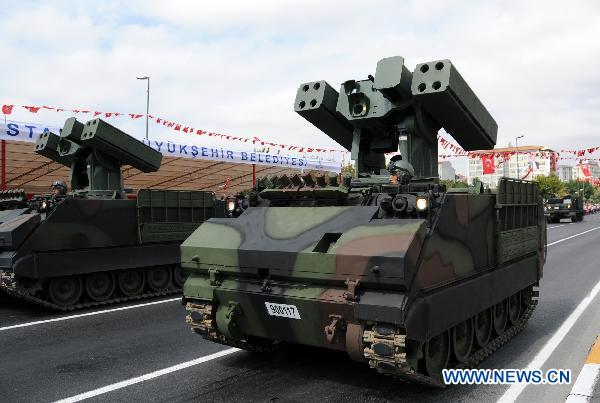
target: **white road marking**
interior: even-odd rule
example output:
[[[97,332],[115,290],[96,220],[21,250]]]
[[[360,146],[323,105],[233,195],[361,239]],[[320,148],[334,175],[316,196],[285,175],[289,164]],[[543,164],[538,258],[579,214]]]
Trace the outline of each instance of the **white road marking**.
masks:
[[[600,229],[600,227],[596,227],[591,229],[574,235],[561,239],[558,240],[551,243],[547,244],[548,247],[565,241],[571,239],[585,234],[596,230]]]
[[[596,383],[600,380],[600,364],[593,363],[589,363],[584,365],[578,376],[576,381],[565,403],[577,403],[590,402],[593,395]]]
[[[2,327],[0,327],[0,331],[4,331],[19,328],[29,327],[31,326],[49,323],[70,320],[84,317],[93,316],[114,312],[123,311],[155,305],[167,303],[175,301],[179,301],[182,299],[180,297],[163,300],[121,307],[91,312],[60,317],[51,319],[28,322],[20,324]]]
[[[546,228],[551,229],[562,227],[568,225],[566,224],[561,224],[563,225],[549,226]]]
[[[60,400],[55,403],[74,403],[152,379],[200,364],[240,351],[239,349],[232,348],[212,354],[133,378]],[[538,369],[542,366],[600,291],[600,281],[581,302],[530,363],[526,368],[531,369]],[[0,331],[37,325],[47,323],[62,321],[83,317],[126,310],[181,300],[180,297],[164,300],[105,310],[39,321],[29,322],[23,324],[1,327]],[[514,402],[528,384],[515,384],[510,387],[497,402]],[[550,246],[585,234],[600,229],[600,226],[592,229],[570,236],[548,244]]]
[[[237,348],[231,348],[176,365],[133,378],[109,385],[96,389],[77,395],[57,401],[56,403],[73,403],[111,392],[120,389],[139,383],[181,370],[210,361],[239,351]]]
[[[571,329],[593,300],[597,297],[600,292],[600,282],[598,282],[591,291],[579,304],[548,341],[533,359],[525,368],[530,370],[537,369],[541,369],[543,365],[551,355]],[[514,402],[528,385],[527,383],[512,384],[499,399],[497,403],[503,403]]]

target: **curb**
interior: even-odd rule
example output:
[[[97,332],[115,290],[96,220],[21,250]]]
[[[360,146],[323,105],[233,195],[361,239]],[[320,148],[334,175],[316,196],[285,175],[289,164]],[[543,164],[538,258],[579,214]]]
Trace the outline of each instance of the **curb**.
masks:
[[[590,402],[594,398],[600,398],[600,336],[596,338],[596,339],[590,350],[583,367],[570,393],[565,402],[568,403],[583,403]]]

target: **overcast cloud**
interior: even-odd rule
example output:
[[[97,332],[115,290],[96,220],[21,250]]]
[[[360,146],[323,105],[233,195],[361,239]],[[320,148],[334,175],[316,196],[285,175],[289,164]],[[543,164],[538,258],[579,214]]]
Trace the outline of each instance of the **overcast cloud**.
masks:
[[[287,144],[334,146],[333,142],[293,112],[293,101],[300,82],[325,79],[336,89],[345,79],[361,79],[374,72],[377,59],[402,54],[411,70],[419,62],[450,58],[499,123],[498,146],[504,146],[518,135],[525,134],[525,143],[546,146],[553,149],[600,146],[598,131],[600,120],[600,2],[518,1],[390,1],[386,2],[258,1],[197,2],[172,0],[168,1],[106,1],[4,2],[1,8],[0,51],[4,61],[0,65],[0,103],[89,108],[96,111],[145,112],[145,84],[134,78],[139,75],[151,75],[151,113],[199,128],[248,137],[256,136]],[[47,111],[35,116],[16,109],[12,119],[61,125],[67,115]],[[143,122],[121,118],[112,122],[128,130],[144,132]],[[151,124],[151,132],[168,130]]]

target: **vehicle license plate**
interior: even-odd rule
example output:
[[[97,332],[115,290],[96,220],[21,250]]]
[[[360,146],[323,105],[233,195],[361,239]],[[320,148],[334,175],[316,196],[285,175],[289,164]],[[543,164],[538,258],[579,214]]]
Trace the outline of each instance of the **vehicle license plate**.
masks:
[[[295,305],[279,304],[277,303],[265,302],[268,314],[271,316],[276,316],[294,319],[301,319],[298,309]]]

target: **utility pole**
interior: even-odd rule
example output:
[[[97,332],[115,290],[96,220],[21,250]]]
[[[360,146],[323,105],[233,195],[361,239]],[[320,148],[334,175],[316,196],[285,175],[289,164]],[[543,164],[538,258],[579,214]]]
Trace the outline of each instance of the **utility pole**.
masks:
[[[515,143],[517,162],[516,160],[517,168],[517,179],[521,179],[520,175],[519,164],[519,154],[518,143],[518,139],[525,137],[523,136],[525,135],[520,135],[515,138]]]
[[[147,98],[146,119],[146,130],[145,137],[147,141],[148,139],[148,129],[149,109],[149,96],[150,82],[150,78],[149,76],[146,76],[142,77],[137,77],[138,80],[147,80]]]

